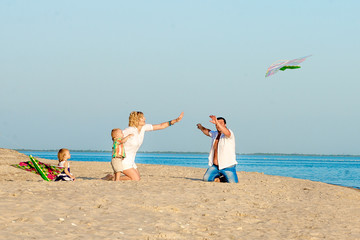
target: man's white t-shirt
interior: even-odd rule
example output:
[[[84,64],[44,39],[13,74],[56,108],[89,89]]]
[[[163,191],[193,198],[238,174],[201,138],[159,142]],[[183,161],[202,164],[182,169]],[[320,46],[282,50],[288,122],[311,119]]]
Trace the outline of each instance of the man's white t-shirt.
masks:
[[[235,147],[235,137],[232,131],[229,129],[230,133],[231,133],[230,137],[227,137],[222,133],[219,140],[218,145],[218,157],[219,169],[223,169],[231,166],[237,164],[236,158]],[[212,139],[211,149],[209,155],[208,160],[209,158],[209,166],[213,166],[214,148],[213,148],[215,140],[218,134],[218,131],[210,131],[209,134]]]

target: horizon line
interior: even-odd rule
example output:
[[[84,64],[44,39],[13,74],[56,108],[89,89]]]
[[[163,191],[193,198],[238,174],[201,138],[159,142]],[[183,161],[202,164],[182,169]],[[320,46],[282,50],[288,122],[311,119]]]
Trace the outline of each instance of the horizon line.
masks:
[[[236,153],[236,155],[269,155],[288,156],[292,156],[296,155],[301,156],[351,156],[360,157],[360,155],[352,154],[321,154],[301,153]],[[138,151],[138,153],[173,153],[192,154],[208,154],[208,152],[178,151]],[[29,149],[14,149],[12,150],[21,151],[29,151],[50,152],[56,152],[59,150],[47,149],[49,150]],[[75,152],[112,152],[109,150],[85,150],[73,149],[69,149],[70,151]]]

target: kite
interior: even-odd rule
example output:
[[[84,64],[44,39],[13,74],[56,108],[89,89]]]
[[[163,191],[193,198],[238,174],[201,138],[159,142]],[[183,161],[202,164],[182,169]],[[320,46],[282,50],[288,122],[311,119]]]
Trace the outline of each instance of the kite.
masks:
[[[279,70],[284,71],[287,69],[295,69],[302,68],[298,65],[301,63],[306,60],[306,58],[310,57],[312,55],[308,55],[310,56],[307,56],[291,60],[280,60],[272,64],[267,70],[265,77],[268,77],[274,74],[279,71]]]
[[[29,156],[31,161],[23,162],[18,163],[20,164],[14,164],[11,166],[15,167],[31,172],[35,173],[41,176],[44,180],[49,181],[51,181],[55,179],[63,170],[62,168],[48,164],[43,163],[34,158],[31,155]]]

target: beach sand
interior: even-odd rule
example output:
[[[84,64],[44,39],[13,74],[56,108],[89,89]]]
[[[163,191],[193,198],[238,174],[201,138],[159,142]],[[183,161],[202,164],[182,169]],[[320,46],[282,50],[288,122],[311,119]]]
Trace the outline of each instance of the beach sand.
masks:
[[[74,182],[47,182],[42,180],[39,175],[15,168],[9,165],[29,160],[27,156],[12,150],[0,149],[0,239],[205,239],[244,239],[248,240],[265,239],[324,239],[345,240],[360,239],[360,190],[305,180],[275,176],[251,172],[238,172],[239,184],[219,183],[208,183],[201,180],[205,169],[167,166],[138,164],[142,179],[138,182],[129,181],[119,182],[105,181],[100,179],[112,171],[110,163],[98,162],[71,162],[71,170],[78,179]],[[57,165],[57,161],[52,160],[38,159],[44,162]]]

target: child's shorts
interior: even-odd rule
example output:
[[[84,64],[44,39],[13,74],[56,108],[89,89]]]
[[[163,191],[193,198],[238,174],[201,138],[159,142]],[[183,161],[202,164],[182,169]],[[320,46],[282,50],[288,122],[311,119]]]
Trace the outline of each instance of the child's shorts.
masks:
[[[121,172],[123,171],[123,163],[122,165],[123,158],[112,158],[111,164],[114,171],[114,173]]]

